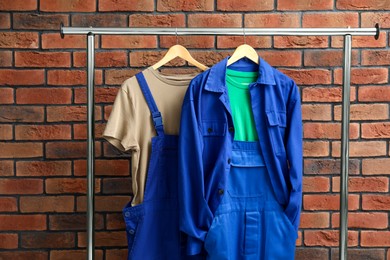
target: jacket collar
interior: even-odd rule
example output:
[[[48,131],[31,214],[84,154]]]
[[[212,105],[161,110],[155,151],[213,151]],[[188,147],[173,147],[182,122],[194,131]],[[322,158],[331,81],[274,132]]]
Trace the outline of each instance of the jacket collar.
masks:
[[[229,66],[230,70],[231,69],[242,71],[248,71],[248,69],[253,72],[253,67],[257,67],[259,75],[256,81],[257,84],[276,85],[274,74],[274,69],[266,62],[259,56],[259,66],[246,58],[241,59],[234,63]],[[217,92],[223,92],[226,88],[226,74],[227,62],[230,57],[229,56],[224,59],[212,67],[211,68],[205,85],[205,89],[210,91]]]

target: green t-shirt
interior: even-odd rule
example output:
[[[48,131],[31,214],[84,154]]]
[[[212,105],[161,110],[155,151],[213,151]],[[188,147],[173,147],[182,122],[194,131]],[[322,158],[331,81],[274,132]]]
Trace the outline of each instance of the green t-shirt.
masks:
[[[255,82],[258,76],[258,72],[247,72],[237,71],[230,69],[226,69],[226,82],[228,90],[228,93],[235,131],[234,140],[241,141],[254,141],[258,140],[251,104],[250,92],[249,91],[249,84]]]

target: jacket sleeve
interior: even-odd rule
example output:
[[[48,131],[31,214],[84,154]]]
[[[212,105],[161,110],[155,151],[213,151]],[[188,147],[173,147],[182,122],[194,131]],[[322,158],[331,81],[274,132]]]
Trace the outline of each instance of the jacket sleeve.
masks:
[[[287,159],[289,163],[289,174],[288,174],[291,186],[291,190],[288,203],[285,212],[288,217],[297,231],[299,225],[302,200],[302,166],[303,162],[302,135],[302,120],[300,98],[299,93],[299,89],[294,82],[292,88],[287,108],[287,113],[286,144]]]
[[[206,235],[212,221],[213,215],[206,201],[204,193],[204,174],[202,157],[203,145],[203,139],[198,120],[196,110],[196,103],[193,97],[191,83],[184,99],[181,115],[181,119],[178,157],[179,155],[179,169],[178,167],[179,176],[178,180],[179,186],[179,195],[180,229],[188,235],[187,250],[187,255],[195,255],[201,253]]]

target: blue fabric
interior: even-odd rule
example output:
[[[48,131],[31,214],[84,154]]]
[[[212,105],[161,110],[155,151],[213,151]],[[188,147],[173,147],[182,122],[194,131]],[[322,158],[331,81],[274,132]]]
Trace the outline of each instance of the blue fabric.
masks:
[[[238,260],[242,259],[271,260],[289,260],[294,259],[296,234],[295,228],[285,214],[283,208],[278,202],[274,193],[265,164],[257,163],[262,161],[264,162],[260,147],[258,142],[246,142],[234,141],[232,151],[232,162],[223,198],[215,214],[213,221],[205,239],[205,248],[208,254],[207,259],[214,260]]]
[[[179,143],[179,189],[180,227],[182,231],[189,235],[188,240],[187,253],[191,255],[197,254],[202,251],[204,242],[218,207],[223,197],[228,175],[231,169],[232,147],[234,135],[234,129],[225,79],[227,62],[226,58],[208,70],[200,74],[193,79],[185,96],[182,109]],[[251,104],[260,145],[264,160],[276,198],[293,226],[297,237],[302,197],[302,123],[299,90],[293,80],[272,67],[259,57],[259,66],[245,58],[230,65],[230,69],[246,71],[258,70],[259,74],[257,81],[250,85]]]
[[[128,246],[128,259],[154,259],[159,260],[204,259],[204,256],[190,257],[185,254],[186,235],[179,231],[179,218],[177,193],[178,187],[177,158],[178,136],[170,135],[165,135],[161,121],[161,125],[155,124],[157,136],[152,139],[152,150],[149,163],[148,172],[143,203],[132,207],[130,201],[123,210],[123,214],[126,226]],[[155,103],[142,73],[136,75],[152,116],[151,120],[153,120],[153,114],[160,114]]]

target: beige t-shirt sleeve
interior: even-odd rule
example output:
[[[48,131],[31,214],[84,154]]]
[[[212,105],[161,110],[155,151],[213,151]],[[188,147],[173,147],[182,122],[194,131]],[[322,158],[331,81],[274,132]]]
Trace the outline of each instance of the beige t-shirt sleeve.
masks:
[[[124,87],[126,83],[124,83],[119,90],[113,105],[112,110],[110,115],[105,129],[103,135],[105,139],[117,148],[122,151],[134,150],[138,150],[138,143],[136,138],[137,134],[137,130],[135,126],[137,125],[137,120],[133,102],[132,101],[130,94]]]

